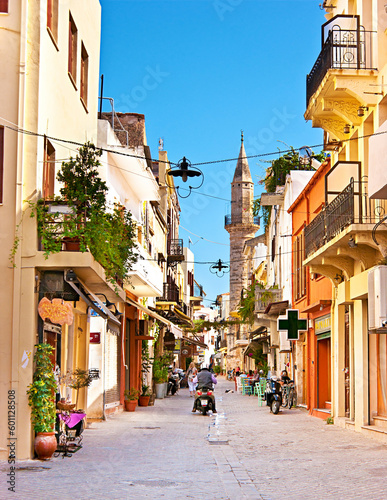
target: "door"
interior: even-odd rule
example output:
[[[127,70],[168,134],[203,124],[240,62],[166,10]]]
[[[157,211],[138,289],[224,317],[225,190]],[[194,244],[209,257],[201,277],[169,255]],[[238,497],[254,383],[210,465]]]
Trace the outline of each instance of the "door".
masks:
[[[331,402],[331,341],[330,337],[326,337],[317,340],[317,365],[318,373],[317,377],[318,383],[318,399],[317,403],[319,408],[326,408],[326,402]]]
[[[379,334],[377,342],[377,408],[378,416],[387,417],[387,335],[383,334]]]
[[[349,313],[345,313],[345,335],[344,358],[344,379],[345,401],[345,415],[348,419],[350,416],[350,359],[349,336]]]

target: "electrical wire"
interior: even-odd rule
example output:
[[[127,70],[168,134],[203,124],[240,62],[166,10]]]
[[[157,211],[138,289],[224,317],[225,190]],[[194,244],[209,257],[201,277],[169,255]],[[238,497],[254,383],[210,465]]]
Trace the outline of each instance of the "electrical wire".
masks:
[[[5,125],[3,126],[18,133],[40,137],[45,137],[48,139],[67,144],[71,144],[79,146],[84,146],[84,144],[76,141],[69,140],[58,138],[19,128],[16,124],[12,124],[15,126]],[[255,155],[247,155],[241,158],[242,159],[261,158],[276,155],[282,155],[300,150],[303,146],[302,147],[283,150],[278,150],[274,152],[263,153]],[[231,158],[222,159],[193,163],[191,161],[191,166],[209,165],[233,161],[238,161],[240,157],[235,157]],[[146,156],[137,155],[109,149],[97,147],[95,148],[103,151],[117,154],[122,156],[126,156],[146,160]],[[387,131],[381,131],[356,137],[352,137],[339,141],[342,142],[348,142],[353,140],[357,140],[379,135],[386,134]],[[155,159],[150,158],[150,161],[167,163],[171,165],[179,165],[177,163],[170,161]],[[309,146],[310,149],[324,147],[324,143]],[[2,117],[0,117],[0,120],[10,123],[12,123]]]

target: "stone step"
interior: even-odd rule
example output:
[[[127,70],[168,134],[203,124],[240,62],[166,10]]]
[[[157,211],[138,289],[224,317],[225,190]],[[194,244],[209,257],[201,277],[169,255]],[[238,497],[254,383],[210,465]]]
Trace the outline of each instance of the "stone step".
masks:
[[[325,409],[327,409],[331,410],[331,401],[326,401],[325,404]]]
[[[321,408],[314,408],[311,413],[312,416],[317,417],[322,419],[326,419],[331,416],[331,412],[329,409]]]
[[[374,425],[379,428],[383,429],[387,431],[387,417],[375,416],[373,420],[374,420]]]

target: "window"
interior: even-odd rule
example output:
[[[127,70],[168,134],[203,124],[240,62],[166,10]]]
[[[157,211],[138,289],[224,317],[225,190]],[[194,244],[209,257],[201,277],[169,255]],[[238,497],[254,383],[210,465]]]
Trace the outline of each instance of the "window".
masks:
[[[294,245],[294,295],[295,301],[306,295],[306,267],[303,266],[302,263],[304,259],[304,242],[303,233],[299,236],[295,238]]]
[[[70,13],[69,22],[69,43],[68,66],[68,72],[70,77],[75,87],[76,83],[76,76],[77,54],[77,28]]]
[[[55,179],[55,150],[49,141],[45,139],[44,161],[43,168],[43,199],[51,199],[54,197]]]
[[[88,54],[82,41],[81,50],[81,76],[80,74],[81,79],[80,96],[83,103],[87,108],[88,86],[88,69],[89,59]]]
[[[3,203],[3,168],[4,160],[3,162],[4,156],[4,128],[0,126],[0,203]]]
[[[57,48],[58,30],[58,0],[47,0],[47,28],[51,37]]]
[[[8,13],[8,0],[0,0],[0,13]]]

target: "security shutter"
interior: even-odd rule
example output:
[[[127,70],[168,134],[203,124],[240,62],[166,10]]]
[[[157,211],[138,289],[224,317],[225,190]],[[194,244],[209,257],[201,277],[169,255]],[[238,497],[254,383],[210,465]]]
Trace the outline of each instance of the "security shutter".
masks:
[[[119,327],[113,324],[108,321],[108,326],[106,336],[105,381],[106,379],[105,403],[106,405],[119,402],[120,398],[120,352],[121,347]]]

